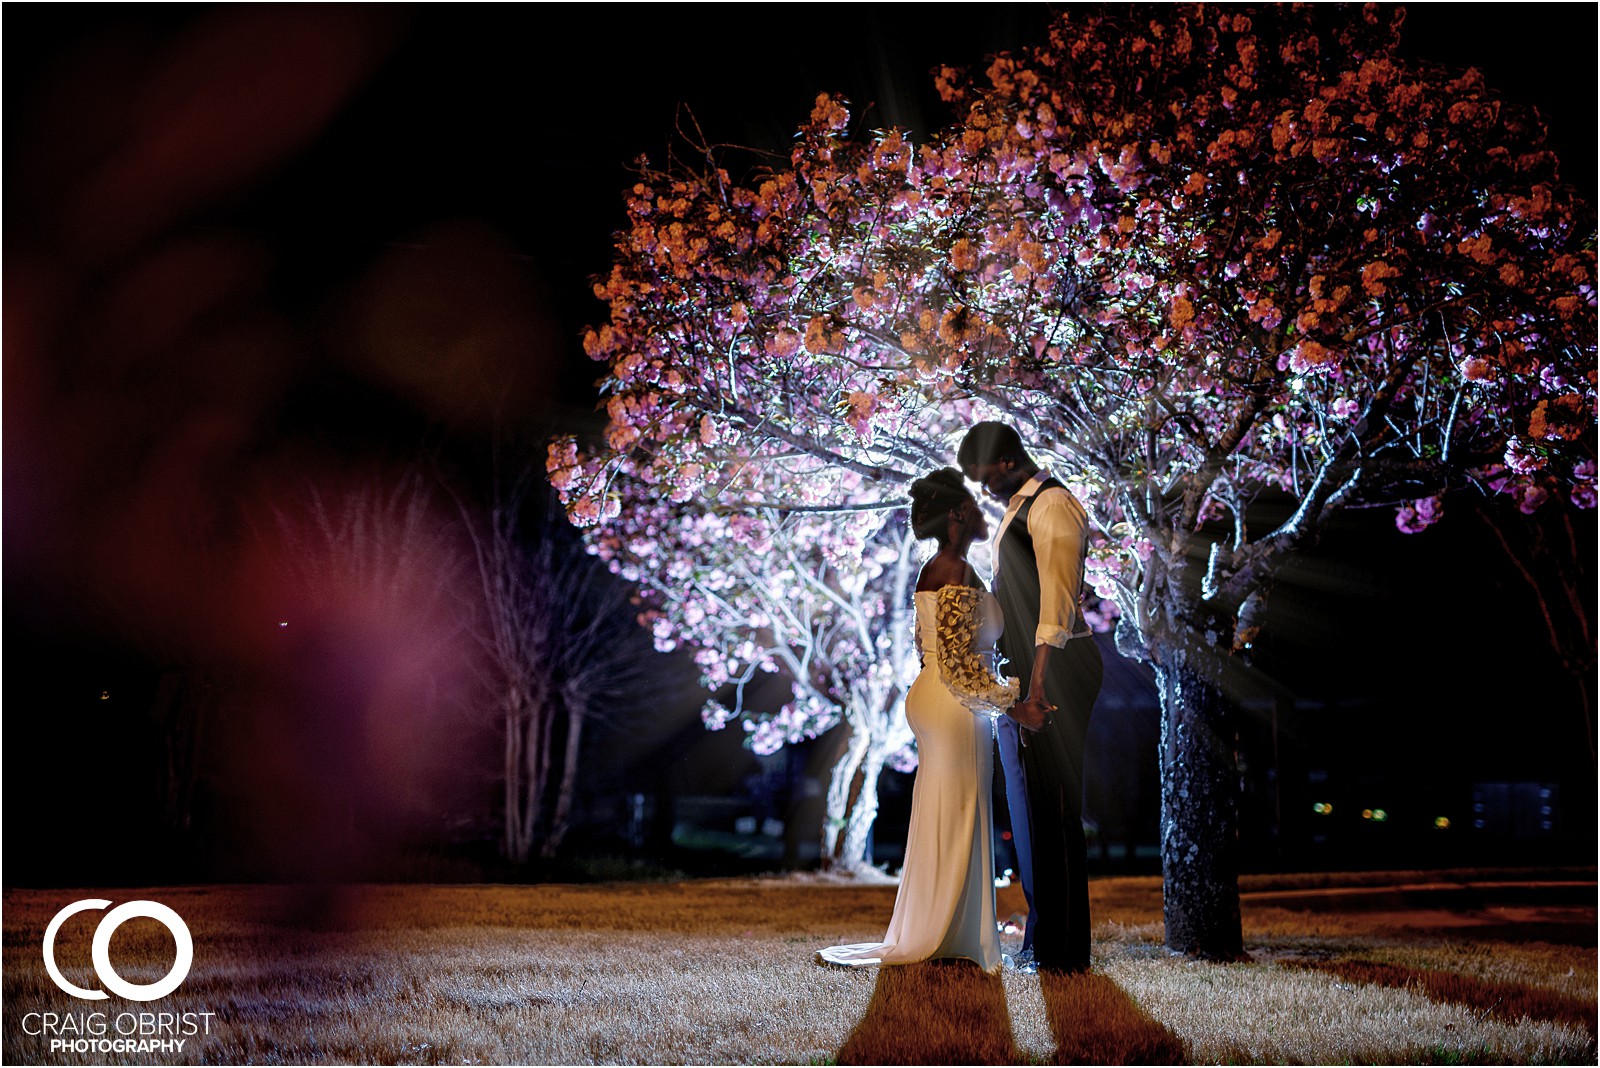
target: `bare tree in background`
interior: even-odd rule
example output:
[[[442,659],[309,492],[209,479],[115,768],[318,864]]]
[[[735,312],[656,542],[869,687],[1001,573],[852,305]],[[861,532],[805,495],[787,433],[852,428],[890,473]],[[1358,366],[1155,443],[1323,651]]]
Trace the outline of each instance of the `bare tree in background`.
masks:
[[[315,485],[308,488],[303,516],[281,506],[276,511],[280,533],[309,594],[327,608],[330,596],[379,608],[398,608],[403,599],[411,610],[439,608],[466,564],[465,556],[434,511],[426,477],[417,470],[408,470],[388,483],[374,479],[337,492]]]
[[[508,493],[496,489],[488,506],[477,510],[458,497],[458,504],[471,541],[482,592],[481,621],[474,631],[482,650],[486,685],[493,695],[494,715],[503,733],[503,824],[501,848],[505,858],[517,863],[554,856],[571,825],[585,725],[639,687],[648,650],[635,623],[630,591],[584,552],[578,540],[567,532],[563,512],[551,502],[530,500],[533,475],[527,471]]]

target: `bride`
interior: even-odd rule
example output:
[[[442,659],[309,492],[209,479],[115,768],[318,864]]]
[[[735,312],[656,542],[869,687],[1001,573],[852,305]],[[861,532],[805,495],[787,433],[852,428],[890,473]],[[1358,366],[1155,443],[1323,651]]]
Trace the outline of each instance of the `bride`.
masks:
[[[993,648],[1001,630],[1001,610],[991,594],[986,592],[965,558],[972,542],[987,535],[987,522],[957,471],[946,467],[912,483],[911,524],[917,536],[938,539],[938,551],[922,568],[914,595],[918,645],[924,665],[906,697],[907,718],[917,740],[919,758],[905,858],[892,918],[882,942],[834,946],[817,952],[823,962],[846,966],[911,963],[934,958],[963,958],[975,961],[985,972],[997,972],[1002,962],[994,907],[991,793],[994,718],[1017,700],[1017,682],[1002,685],[993,668]]]

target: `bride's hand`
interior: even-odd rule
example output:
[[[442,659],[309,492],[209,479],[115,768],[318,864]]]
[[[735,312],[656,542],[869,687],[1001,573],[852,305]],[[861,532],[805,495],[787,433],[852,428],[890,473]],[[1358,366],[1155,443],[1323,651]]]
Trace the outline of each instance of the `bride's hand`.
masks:
[[[1037,731],[1043,728],[1048,721],[1049,715],[1056,707],[1048,703],[1042,696],[1034,695],[1013,705],[1007,710],[1007,714],[1022,727],[1031,731]]]

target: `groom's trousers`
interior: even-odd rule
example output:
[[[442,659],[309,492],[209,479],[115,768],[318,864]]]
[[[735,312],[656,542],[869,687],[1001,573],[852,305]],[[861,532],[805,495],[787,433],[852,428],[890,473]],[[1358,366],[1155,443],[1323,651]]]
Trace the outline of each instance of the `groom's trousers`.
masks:
[[[1010,717],[1002,715],[997,720],[996,733],[1013,845],[1016,857],[1018,878],[1023,889],[1028,911],[1021,950],[1025,952],[1032,950],[1036,915],[1033,903],[1032,847],[1025,773],[1021,764],[1019,733],[1021,729]]]
[[[1013,783],[1017,779],[1026,798],[1028,843],[1031,855],[1024,886],[1030,905],[1029,925],[1035,961],[1042,967],[1075,970],[1089,966],[1090,933],[1086,845],[1082,825],[1084,751],[1090,716],[1101,687],[1103,665],[1099,649],[1093,637],[1080,637],[1051,652],[1045,683],[1046,698],[1058,709],[1039,732],[1018,731],[1024,743],[1015,750],[1018,759],[1007,763],[1005,742],[1001,746],[1002,763],[1006,774],[1008,804],[1012,803]]]

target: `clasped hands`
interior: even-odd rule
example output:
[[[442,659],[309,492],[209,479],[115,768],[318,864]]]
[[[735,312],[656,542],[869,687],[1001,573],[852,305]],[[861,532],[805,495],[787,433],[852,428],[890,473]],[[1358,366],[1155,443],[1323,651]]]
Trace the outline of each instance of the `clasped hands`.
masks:
[[[1036,732],[1042,729],[1049,720],[1050,714],[1056,711],[1057,707],[1046,700],[1041,693],[1037,692],[1011,706],[1006,713],[1020,726],[1030,732]]]

